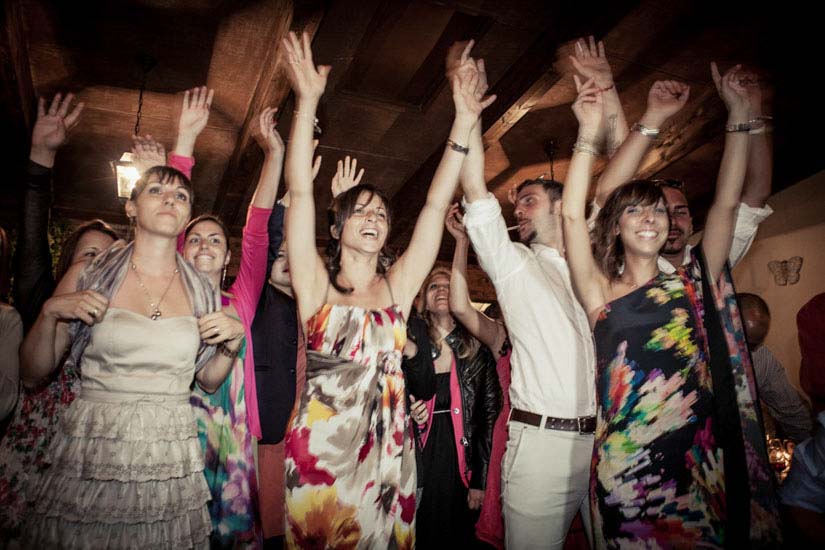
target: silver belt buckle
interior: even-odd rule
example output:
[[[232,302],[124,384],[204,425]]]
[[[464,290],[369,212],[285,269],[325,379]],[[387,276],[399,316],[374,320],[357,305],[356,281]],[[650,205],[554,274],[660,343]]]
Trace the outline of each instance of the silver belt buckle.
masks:
[[[576,418],[577,422],[577,425],[579,434],[582,435],[585,433],[582,428],[582,418],[584,417],[578,417]]]

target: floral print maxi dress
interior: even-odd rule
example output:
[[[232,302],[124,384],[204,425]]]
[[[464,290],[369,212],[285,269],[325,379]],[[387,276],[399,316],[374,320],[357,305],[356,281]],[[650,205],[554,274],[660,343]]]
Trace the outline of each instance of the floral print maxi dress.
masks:
[[[591,477],[591,504],[597,548],[651,547],[662,548],[722,547],[725,518],[725,491],[722,450],[715,442],[713,420],[713,388],[701,328],[693,309],[693,285],[685,285],[681,273],[671,275],[661,274],[646,285],[608,304],[594,326],[597,357],[597,426]]]
[[[406,324],[396,305],[376,311],[353,306],[325,304],[307,323],[307,350],[306,383],[297,412],[285,439],[286,469],[286,538],[288,547],[309,548],[323,547],[340,549],[369,548],[413,548],[415,524],[415,460],[404,401],[405,386],[401,366],[401,351],[406,339]]]

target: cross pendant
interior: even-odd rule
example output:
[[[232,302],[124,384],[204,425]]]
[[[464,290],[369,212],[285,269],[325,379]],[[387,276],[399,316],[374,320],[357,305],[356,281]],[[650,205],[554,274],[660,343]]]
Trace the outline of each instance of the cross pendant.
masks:
[[[162,315],[161,311],[160,310],[156,308],[152,313],[150,317],[153,321],[156,320],[158,320]]]

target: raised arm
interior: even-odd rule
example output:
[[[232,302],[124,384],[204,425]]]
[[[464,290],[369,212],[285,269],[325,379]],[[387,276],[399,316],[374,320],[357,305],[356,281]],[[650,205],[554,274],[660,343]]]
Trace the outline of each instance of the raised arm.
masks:
[[[419,215],[409,246],[390,271],[393,287],[400,289],[402,311],[408,311],[420,286],[429,272],[436,258],[443,231],[445,217],[459,180],[459,174],[465,159],[471,131],[479,120],[481,112],[495,100],[495,96],[483,97],[487,89],[486,82],[481,81],[476,63],[468,54],[474,42],[470,40],[462,54],[461,63],[463,68],[452,74],[450,81],[456,113],[451,131],[441,160],[430,186],[425,204]]]
[[[667,120],[681,110],[689,98],[689,86],[677,81],[668,80],[655,82],[649,91],[646,111],[621,145],[602,173],[597,183],[595,197],[596,204],[601,207],[613,190],[631,180],[638,171],[640,163]]]
[[[286,221],[286,237],[292,284],[302,319],[306,319],[321,306],[328,283],[328,278],[324,263],[316,249],[315,214],[312,167],[314,122],[318,104],[324,92],[330,70],[329,66],[315,66],[308,36],[304,32],[300,40],[293,32],[283,40],[283,52],[287,74],[296,98],[285,168],[285,179],[289,189],[290,206]]]
[[[751,120],[760,125],[751,132],[749,139],[748,159],[745,182],[741,198],[742,202],[753,208],[764,208],[771,193],[773,162],[773,151],[769,133],[770,128],[765,121],[762,102],[762,92],[757,75],[750,73],[744,73],[739,77],[746,90],[751,111]]]
[[[592,253],[590,237],[585,215],[587,195],[591,177],[594,158],[596,152],[593,140],[599,135],[600,126],[603,122],[601,94],[592,79],[582,85],[578,78],[574,76],[579,94],[573,105],[573,110],[579,123],[579,133],[568,170],[562,198],[562,208],[564,243],[574,291],[588,315],[606,302],[604,288],[607,280],[598,267]]]
[[[64,97],[56,93],[47,111],[44,98],[39,98],[37,117],[33,130],[29,160],[25,173],[25,183],[22,201],[22,210],[17,230],[17,243],[14,261],[14,280],[13,291],[15,306],[20,313],[26,330],[34,323],[43,304],[54,293],[55,283],[52,271],[52,260],[48,242],[49,213],[52,197],[51,187],[53,166],[57,152],[67,141],[69,132],[78,122],[84,106],[82,102],[70,109],[74,96],[70,93]]]
[[[243,232],[241,258],[237,277],[230,290],[244,310],[252,317],[267,277],[266,269],[269,239],[268,224],[276,198],[283,164],[284,144],[275,127],[274,117],[277,109],[269,107],[263,110],[259,116],[259,143],[264,151],[265,157],[257,185],[252,197]]]
[[[750,110],[747,91],[739,81],[741,65],[736,65],[721,76],[715,63],[711,63],[712,78],[728,111],[728,115],[724,149],[713,202],[708,212],[702,240],[702,247],[710,276],[716,281],[728,257],[732,242],[735,217],[739,204],[747,166],[748,144],[748,122],[750,118]]]
[[[210,109],[214,94],[214,90],[208,90],[206,85],[185,91],[180,117],[178,123],[178,132],[173,154],[183,157],[192,157],[196,141],[199,135],[204,129],[208,121]]]
[[[585,79],[593,79],[596,85],[602,93],[604,107],[602,137],[598,138],[598,143],[604,142],[606,154],[612,157],[628,135],[628,128],[624,113],[613,77],[612,71],[606,57],[603,41],[596,42],[592,35],[588,40],[580,39],[576,41],[575,50],[575,55],[570,57],[574,67]]]
[[[167,162],[167,158],[165,149],[161,143],[155,140],[151,135],[147,134],[143,136],[133,136],[133,144],[132,148],[133,164],[141,175],[149,169],[155,166],[164,166]],[[192,174],[186,174],[188,178]]]
[[[469,240],[460,217],[459,204],[453,204],[450,209],[446,218],[445,224],[448,231],[455,239],[455,249],[452,266],[450,282],[450,310],[465,328],[495,354],[501,349],[506,338],[506,331],[503,325],[494,321],[476,309],[471,303],[466,275]]]

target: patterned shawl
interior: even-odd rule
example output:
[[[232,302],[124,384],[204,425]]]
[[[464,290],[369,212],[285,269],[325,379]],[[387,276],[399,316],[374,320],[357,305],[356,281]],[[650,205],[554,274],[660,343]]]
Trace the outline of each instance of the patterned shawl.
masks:
[[[121,247],[116,244],[99,255],[95,259],[84,271],[78,279],[77,291],[90,290],[100,293],[110,301],[123,281],[127,272],[134,244],[130,243]],[[206,278],[187,263],[177,253],[176,258],[182,281],[193,306],[193,315],[197,318],[220,309],[220,301]],[[80,321],[73,321],[68,329],[72,344],[64,367],[78,367],[85,349],[91,338],[91,327]],[[216,346],[201,343],[196,358],[196,373],[215,355]]]
[[[695,257],[695,268],[697,299],[694,308],[704,312],[702,323],[710,360],[718,441],[724,449],[724,464],[727,505],[727,523],[725,533],[725,546],[731,548],[772,548],[782,544],[775,478],[769,465],[755,379],[730,272],[726,265],[717,283],[713,284],[705,268],[706,262],[699,246],[692,253]]]

